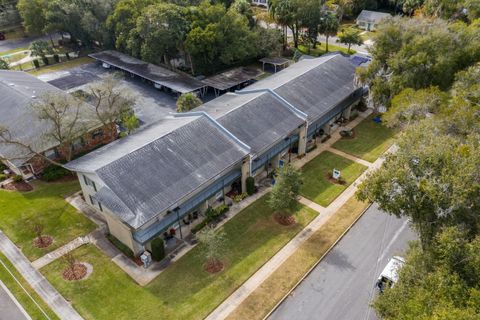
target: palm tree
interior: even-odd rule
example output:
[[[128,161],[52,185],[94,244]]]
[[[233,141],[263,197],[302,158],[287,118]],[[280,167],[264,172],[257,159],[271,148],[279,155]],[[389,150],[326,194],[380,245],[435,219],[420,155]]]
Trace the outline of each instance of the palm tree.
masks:
[[[337,34],[339,27],[339,21],[333,13],[327,12],[326,13],[325,12],[320,20],[319,31],[319,32],[324,35],[325,35],[326,39],[326,52],[328,52],[329,51],[328,46],[328,40],[330,36],[334,36]]]

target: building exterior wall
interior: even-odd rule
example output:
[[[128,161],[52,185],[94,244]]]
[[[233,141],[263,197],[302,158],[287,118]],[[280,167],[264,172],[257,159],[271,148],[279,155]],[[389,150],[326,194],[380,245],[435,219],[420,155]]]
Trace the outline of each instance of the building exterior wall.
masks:
[[[116,139],[116,128],[115,123],[111,125],[102,127],[91,131],[85,134],[83,137],[79,138],[82,144],[77,146],[73,151],[72,155],[77,155],[88,151],[111,142]],[[26,169],[31,169],[33,174],[38,174],[42,173],[44,169],[51,164],[42,156],[37,155],[28,161],[26,165]],[[43,151],[44,154],[49,151],[53,151],[58,155],[51,160],[59,162],[65,160],[66,150],[60,147],[57,147]]]
[[[122,222],[117,219],[114,215],[108,211],[108,209],[104,210],[104,216],[107,222],[109,233],[132,250],[135,256],[139,256],[144,251],[144,247],[137,243],[133,238],[132,230]]]

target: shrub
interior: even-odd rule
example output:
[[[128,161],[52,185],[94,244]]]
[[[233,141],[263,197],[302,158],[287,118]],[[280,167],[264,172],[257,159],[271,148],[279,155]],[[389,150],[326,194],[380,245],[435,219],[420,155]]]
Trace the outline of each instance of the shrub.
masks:
[[[46,181],[53,181],[63,177],[69,174],[70,172],[66,169],[65,168],[54,165],[49,165],[49,166],[45,168],[42,175],[42,179]]]
[[[38,60],[36,59],[34,60],[33,61],[34,66],[36,69],[40,68],[40,65]]]
[[[217,217],[220,216],[229,211],[229,207],[227,205],[223,204],[219,206],[214,210],[216,211],[216,215]]]
[[[0,182],[6,180],[7,176],[5,174],[1,174],[0,172]]]
[[[118,249],[124,254],[129,257],[132,258],[134,258],[134,254],[132,250],[112,235],[110,234],[106,234],[106,238]]]
[[[201,221],[201,222],[191,229],[191,232],[194,234],[201,230],[202,229],[207,225],[209,221],[208,222],[208,218],[205,218],[205,219]]]
[[[13,177],[13,181],[15,182],[19,182],[23,181],[23,177],[20,175],[14,175]]]
[[[53,57],[55,62],[58,63],[60,62],[60,59],[58,54],[54,54]]]
[[[152,259],[155,261],[161,261],[165,256],[165,250],[164,243],[163,239],[159,238],[155,238],[151,243],[151,249]]]
[[[248,195],[251,195],[255,193],[255,182],[253,177],[249,176],[246,180],[246,191]]]
[[[248,196],[248,194],[247,193],[244,193],[234,196],[233,201],[237,203],[240,202]]]
[[[47,57],[43,57],[41,58],[45,65],[49,65],[49,61]]]

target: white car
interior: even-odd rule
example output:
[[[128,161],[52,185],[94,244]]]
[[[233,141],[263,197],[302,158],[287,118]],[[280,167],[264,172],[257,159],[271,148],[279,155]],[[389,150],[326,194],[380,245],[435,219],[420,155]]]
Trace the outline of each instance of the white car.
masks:
[[[393,287],[398,280],[398,273],[405,263],[405,260],[399,256],[395,256],[390,259],[388,263],[380,275],[377,282],[377,286],[382,293],[386,286]]]

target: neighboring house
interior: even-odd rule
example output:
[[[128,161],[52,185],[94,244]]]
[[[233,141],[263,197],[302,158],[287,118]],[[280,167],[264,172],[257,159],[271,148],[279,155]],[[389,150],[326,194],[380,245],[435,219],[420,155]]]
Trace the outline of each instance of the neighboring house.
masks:
[[[358,27],[367,31],[373,31],[375,30],[377,25],[384,19],[391,17],[391,15],[387,13],[372,11],[366,10],[362,10],[362,11],[359,15],[356,20],[356,23]]]
[[[61,95],[66,93],[49,84],[42,81],[24,72],[0,70],[0,127],[7,128],[12,138],[32,147],[36,153],[40,153],[53,160],[63,160],[62,147],[55,141],[46,137],[45,133],[49,131],[51,124],[47,121],[39,119],[32,105],[38,97],[45,93],[50,92]],[[7,159],[2,161],[15,173],[27,179],[41,173],[45,167],[50,163],[41,156],[33,154],[26,149],[17,145],[0,142],[0,158]],[[112,140],[110,136],[112,128],[102,128],[95,119],[95,113],[92,106],[86,104],[85,113],[90,124],[95,123],[89,133],[75,141],[73,147],[74,154],[86,151],[94,147]]]
[[[261,6],[268,8],[268,0],[252,0],[252,4],[254,5]]]
[[[254,176],[257,183],[275,168],[289,161],[292,156],[304,156],[309,144],[316,143],[316,137],[328,134],[339,118],[349,118],[353,106],[359,102],[365,90],[355,85],[355,67],[349,59],[339,54],[333,54],[329,56],[301,61],[288,68],[235,93],[228,93],[197,108],[192,112],[173,114],[143,128],[131,135],[101,148],[67,164],[68,169],[77,172],[86,201],[102,213],[108,224],[109,232],[132,250],[136,256],[150,247],[150,242],[157,237],[167,236],[172,228],[179,230],[180,236],[185,236],[185,219],[189,214],[205,211],[207,207],[223,202],[227,195],[245,192],[247,177]]]

